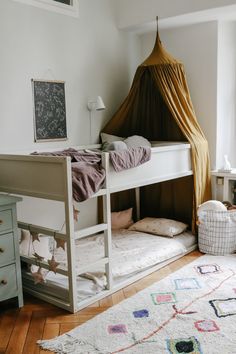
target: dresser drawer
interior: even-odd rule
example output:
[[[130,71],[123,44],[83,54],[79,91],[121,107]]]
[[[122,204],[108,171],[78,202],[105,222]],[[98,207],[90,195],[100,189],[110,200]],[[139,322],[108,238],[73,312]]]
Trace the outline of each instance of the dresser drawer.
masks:
[[[0,211],[0,232],[12,230],[13,226],[12,221],[12,213],[11,209],[8,209]]]
[[[0,269],[0,301],[6,300],[7,299],[18,295],[17,283],[16,278],[16,271],[15,264],[13,264],[8,266],[2,267]]]
[[[14,238],[13,233],[6,233],[8,234],[1,235],[0,238],[0,266],[5,264],[8,263],[13,263],[15,259],[14,244]]]

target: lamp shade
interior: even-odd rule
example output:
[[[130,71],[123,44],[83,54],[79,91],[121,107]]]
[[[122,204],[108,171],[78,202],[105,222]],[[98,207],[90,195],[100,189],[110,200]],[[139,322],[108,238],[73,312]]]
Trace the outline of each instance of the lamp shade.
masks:
[[[96,110],[104,110],[106,108],[102,99],[101,96],[99,96],[97,97],[96,106]]]
[[[88,102],[87,106],[89,111],[93,111],[98,110],[96,111],[103,110],[106,108],[102,99],[101,96],[97,96],[97,97],[96,101],[88,101]]]

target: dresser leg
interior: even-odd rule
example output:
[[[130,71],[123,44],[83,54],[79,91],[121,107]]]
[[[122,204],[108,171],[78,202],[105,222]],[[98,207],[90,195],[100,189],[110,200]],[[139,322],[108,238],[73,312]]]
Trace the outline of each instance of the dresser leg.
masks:
[[[18,305],[20,308],[24,306],[23,297],[24,296],[20,295],[18,297]]]

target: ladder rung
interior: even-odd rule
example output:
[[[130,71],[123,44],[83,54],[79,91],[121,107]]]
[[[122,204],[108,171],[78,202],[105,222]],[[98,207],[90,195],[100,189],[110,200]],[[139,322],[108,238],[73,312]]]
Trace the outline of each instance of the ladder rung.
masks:
[[[83,229],[75,232],[75,239],[81,239],[90,235],[92,235],[96,233],[103,232],[101,231],[107,230],[108,227],[106,223],[102,223],[94,226]]]
[[[18,227],[25,230],[29,230],[30,231],[39,233],[43,235],[51,236],[55,237],[59,239],[62,239],[67,241],[67,235],[57,230],[52,229],[44,227],[38,225],[28,224],[24,222],[20,222],[20,220],[18,223]]]
[[[29,257],[30,256],[25,256],[21,255],[21,261],[26,262],[24,263],[36,265],[42,268],[50,270],[49,269],[49,264],[45,261],[40,261],[35,258]],[[59,266],[56,270],[56,273],[61,274],[67,276],[68,276],[68,271],[63,269],[60,269]]]

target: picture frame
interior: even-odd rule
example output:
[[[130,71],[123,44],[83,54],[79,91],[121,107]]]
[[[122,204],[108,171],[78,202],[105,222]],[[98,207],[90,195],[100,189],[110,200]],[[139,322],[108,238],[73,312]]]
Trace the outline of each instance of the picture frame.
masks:
[[[79,3],[78,5],[79,0],[14,0],[14,1],[33,6],[50,11],[74,17],[78,17],[79,15]]]
[[[67,140],[66,108],[65,93],[65,81],[43,80],[39,80],[31,79],[32,83],[34,110],[34,142],[48,141],[52,141]]]

